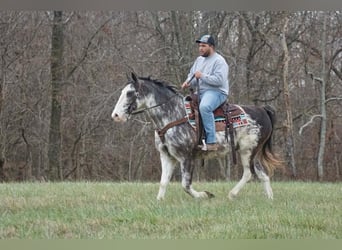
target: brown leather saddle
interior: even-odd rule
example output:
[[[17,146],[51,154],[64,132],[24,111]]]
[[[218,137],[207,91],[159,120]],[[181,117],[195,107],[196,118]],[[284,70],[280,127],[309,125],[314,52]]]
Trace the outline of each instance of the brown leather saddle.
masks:
[[[245,114],[245,111],[238,105],[234,104],[230,104],[227,102],[225,102],[217,108],[214,112],[215,122],[216,131],[225,131],[229,125],[229,124],[233,124],[237,122],[241,115]],[[199,112],[198,94],[192,94],[185,97],[185,101],[190,102],[191,112],[190,116],[189,114],[190,119],[192,119],[196,121],[196,126],[194,126],[197,131],[198,124],[200,124],[201,123]],[[242,123],[245,121],[241,121]]]
[[[233,163],[236,164],[236,152],[234,138],[234,126],[243,126],[245,123],[247,126],[248,122],[247,119],[241,119],[246,112],[238,105],[234,104],[230,104],[226,101],[215,110],[214,109],[215,125],[216,131],[225,131],[225,137],[228,142],[228,133],[229,133],[231,145],[232,149]],[[198,94],[193,93],[185,97],[186,102],[190,103],[191,111],[189,115],[189,118],[195,121],[193,126],[197,132],[197,139],[199,144],[202,144],[202,139],[204,132],[200,116],[199,109]]]

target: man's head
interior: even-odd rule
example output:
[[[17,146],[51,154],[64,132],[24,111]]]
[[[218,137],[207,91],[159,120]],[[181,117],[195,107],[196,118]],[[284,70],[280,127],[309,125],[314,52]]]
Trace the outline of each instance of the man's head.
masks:
[[[201,56],[206,57],[210,56],[213,52],[214,54],[215,46],[215,41],[213,37],[209,35],[204,35],[199,39],[195,42],[199,44],[199,52]]]

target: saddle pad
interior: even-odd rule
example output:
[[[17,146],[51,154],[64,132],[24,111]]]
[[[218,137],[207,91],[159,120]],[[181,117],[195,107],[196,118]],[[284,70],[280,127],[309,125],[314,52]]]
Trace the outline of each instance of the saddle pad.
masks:
[[[231,118],[231,122],[233,123],[233,128],[236,128],[246,126],[249,124],[248,118],[247,118],[245,113],[241,114],[237,116],[235,116]]]
[[[238,115],[231,118],[231,121],[233,125],[233,128],[243,127],[249,125],[249,121],[245,113]],[[219,131],[223,131],[226,125],[226,121],[225,117],[218,116],[220,117],[215,117],[216,130]],[[190,125],[196,128],[196,121],[193,119],[189,119],[189,120]],[[224,126],[222,126],[223,124]]]
[[[229,122],[233,124],[233,128],[236,128],[246,126],[250,123],[244,111],[241,107],[237,105],[232,104],[230,105],[229,106]],[[194,110],[196,109],[198,104],[197,101],[197,96],[195,95],[193,96],[188,96],[184,98],[184,106],[187,116],[188,116],[190,125],[191,125],[195,130],[197,126],[196,121],[197,114]],[[216,132],[217,131],[224,131],[227,125],[227,123],[223,108],[224,105],[222,105],[214,111]]]

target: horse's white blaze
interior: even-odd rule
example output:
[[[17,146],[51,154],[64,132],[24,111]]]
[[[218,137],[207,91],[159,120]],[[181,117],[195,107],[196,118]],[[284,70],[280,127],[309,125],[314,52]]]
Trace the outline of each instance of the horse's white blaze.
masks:
[[[114,108],[114,109],[111,115],[115,122],[123,122],[127,121],[127,114],[125,113],[127,100],[127,92],[130,91],[134,90],[134,89],[131,85],[127,85],[122,91],[118,101]]]

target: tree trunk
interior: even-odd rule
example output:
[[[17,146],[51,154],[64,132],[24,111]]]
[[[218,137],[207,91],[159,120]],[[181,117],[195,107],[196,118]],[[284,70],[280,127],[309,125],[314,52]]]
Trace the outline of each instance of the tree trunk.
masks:
[[[286,157],[287,165],[291,168],[292,176],[295,177],[297,176],[297,172],[296,167],[294,156],[294,147],[293,124],[293,118],[290,99],[290,95],[288,79],[288,72],[289,56],[287,44],[286,39],[286,34],[288,27],[288,20],[289,22],[288,16],[286,16],[284,25],[283,29],[282,44],[284,52],[283,80],[284,94],[284,98],[286,114],[286,123],[284,127],[284,132]]]
[[[50,123],[49,138],[48,159],[49,163],[48,176],[49,180],[62,180],[62,173],[60,161],[61,147],[61,134],[60,130],[61,114],[61,89],[63,78],[63,34],[62,11],[54,11],[54,16],[52,29],[51,54],[51,114]]]
[[[320,138],[320,142],[318,156],[318,166],[317,164],[318,170],[318,178],[321,182],[323,180],[324,158],[325,145],[326,137],[327,124],[326,103],[326,99],[325,95],[326,89],[326,65],[325,61],[326,57],[326,53],[325,49],[326,45],[326,14],[324,13],[323,29],[322,40],[322,73],[321,94],[320,102],[321,110],[321,117]]]
[[[249,31],[251,35],[251,39],[250,44],[248,50],[248,54],[246,60],[246,86],[247,102],[250,103],[252,98],[251,97],[251,87],[252,83],[251,76],[252,69],[253,67],[252,62],[255,55],[255,48],[257,45],[258,40],[257,39],[257,27],[252,25],[252,23],[249,19],[248,15],[246,13],[242,13],[243,16]],[[255,18],[258,20],[258,17]]]
[[[4,64],[3,59],[2,59],[1,60],[1,66],[0,85],[0,182],[3,181],[7,180],[4,168],[5,162],[5,142],[3,130],[2,118],[3,114],[2,115],[4,96],[3,92],[3,88],[5,81],[5,75]],[[2,54],[1,57],[1,58],[3,58]]]

